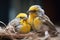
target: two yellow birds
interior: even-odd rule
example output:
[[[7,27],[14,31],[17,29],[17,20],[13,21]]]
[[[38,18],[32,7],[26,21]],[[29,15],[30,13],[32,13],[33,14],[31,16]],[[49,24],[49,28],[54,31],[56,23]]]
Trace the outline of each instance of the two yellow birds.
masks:
[[[17,18],[21,18],[20,22],[20,26],[21,24],[22,26],[18,31],[18,32],[23,33],[29,33],[31,30],[32,29],[38,32],[39,32],[41,27],[43,24],[44,23],[45,23],[49,26],[50,24],[50,28],[55,30],[56,31],[55,27],[53,27],[54,25],[50,20],[44,13],[44,10],[38,5],[34,5],[30,7],[28,11],[29,15],[29,16],[28,18],[26,13],[20,13],[15,17]],[[46,23],[47,20],[48,23]]]

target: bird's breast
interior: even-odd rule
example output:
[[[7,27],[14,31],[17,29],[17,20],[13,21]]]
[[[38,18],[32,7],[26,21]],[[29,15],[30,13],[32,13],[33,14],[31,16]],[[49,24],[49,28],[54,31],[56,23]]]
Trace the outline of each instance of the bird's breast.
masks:
[[[30,26],[29,24],[23,24],[21,28],[20,29],[20,33],[26,33],[30,32],[31,27]]]
[[[34,25],[35,29],[40,29],[41,25],[42,25],[42,21],[37,18],[35,18],[34,21]]]

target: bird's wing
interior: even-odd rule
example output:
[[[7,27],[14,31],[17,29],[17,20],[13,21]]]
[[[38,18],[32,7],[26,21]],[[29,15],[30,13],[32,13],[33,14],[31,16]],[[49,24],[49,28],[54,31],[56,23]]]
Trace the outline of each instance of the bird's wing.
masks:
[[[20,30],[22,27],[21,23],[20,25],[18,25],[15,29],[16,31],[20,31]]]
[[[9,26],[15,27],[15,30],[18,31],[21,29],[22,25],[21,23],[20,25],[20,21],[22,21],[18,18],[13,19],[10,23],[9,21],[8,27]]]
[[[52,23],[47,15],[45,15],[41,17],[40,15],[40,18],[44,24],[45,24],[52,30],[56,31],[55,25]]]
[[[13,26],[19,25],[19,23],[20,19],[18,18],[16,18],[14,19],[7,24]]]

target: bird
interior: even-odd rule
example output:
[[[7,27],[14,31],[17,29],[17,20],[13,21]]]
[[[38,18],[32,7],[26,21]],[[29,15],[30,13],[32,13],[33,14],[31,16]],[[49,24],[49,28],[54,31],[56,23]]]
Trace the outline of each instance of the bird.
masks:
[[[30,32],[31,27],[29,23],[27,21],[27,14],[25,13],[26,14],[21,13],[19,14],[15,17],[20,18],[21,18],[20,23],[21,24],[17,27],[21,26],[20,27],[18,30],[20,30],[18,32],[22,33],[26,33]]]
[[[41,31],[41,29],[44,30],[44,33],[45,31],[48,31],[48,33],[54,34],[53,35],[57,35],[57,31],[54,24],[52,22],[49,17],[45,14],[45,11],[43,10],[40,5],[33,5],[29,7],[28,11],[27,11],[29,14],[28,20],[29,22],[31,24],[34,31],[39,32]],[[43,25],[44,25],[44,26]],[[43,29],[42,28],[43,28]],[[46,28],[46,29],[45,29]],[[43,32],[43,31],[42,31]]]
[[[30,32],[31,26],[30,28],[30,24],[28,24],[27,19],[27,14],[25,13],[19,13],[13,20],[8,23],[8,27],[6,29],[10,30],[9,29],[11,30],[11,28],[13,32],[14,31],[18,33],[24,33],[22,34]]]

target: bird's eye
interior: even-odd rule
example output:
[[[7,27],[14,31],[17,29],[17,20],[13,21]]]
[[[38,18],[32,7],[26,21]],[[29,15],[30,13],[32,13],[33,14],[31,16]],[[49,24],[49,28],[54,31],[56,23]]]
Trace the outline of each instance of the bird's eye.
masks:
[[[33,12],[33,13],[38,11],[35,10],[32,10],[28,12]]]
[[[22,19],[23,19],[23,17],[19,17]]]
[[[19,18],[24,19],[26,17],[21,17]]]

